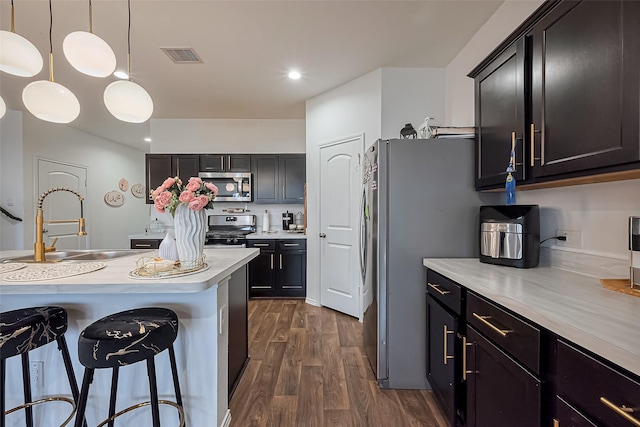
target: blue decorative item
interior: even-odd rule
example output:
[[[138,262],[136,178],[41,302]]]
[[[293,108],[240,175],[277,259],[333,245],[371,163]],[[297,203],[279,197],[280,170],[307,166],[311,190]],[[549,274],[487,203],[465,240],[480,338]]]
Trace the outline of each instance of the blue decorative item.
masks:
[[[511,175],[514,171],[515,147],[512,146],[512,149],[510,155],[510,160],[506,172],[508,173],[505,184],[506,196],[506,205],[512,205],[516,204],[516,179]]]

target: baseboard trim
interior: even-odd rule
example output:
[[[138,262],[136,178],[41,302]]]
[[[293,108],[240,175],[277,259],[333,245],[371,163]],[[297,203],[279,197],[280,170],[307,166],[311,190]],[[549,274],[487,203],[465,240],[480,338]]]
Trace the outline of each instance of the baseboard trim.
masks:
[[[305,298],[305,303],[318,307],[321,307],[321,304],[318,302],[314,300],[309,298]]]
[[[229,427],[231,423],[231,414],[229,409],[226,410],[225,416],[220,427]]]

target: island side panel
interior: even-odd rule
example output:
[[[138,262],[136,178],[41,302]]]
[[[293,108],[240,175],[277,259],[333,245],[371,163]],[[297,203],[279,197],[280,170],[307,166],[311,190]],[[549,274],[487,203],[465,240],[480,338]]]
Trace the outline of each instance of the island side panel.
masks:
[[[223,295],[218,294],[219,286],[215,285],[202,292],[182,294],[178,293],[54,295],[0,295],[0,310],[6,311],[23,307],[46,305],[58,305],[67,309],[69,314],[69,327],[66,335],[77,379],[80,385],[84,369],[77,359],[77,342],[80,331],[94,321],[109,314],[133,308],[159,306],[173,309],[179,317],[179,331],[175,344],[176,356],[188,425],[204,426],[211,425],[211,420],[222,420],[227,411],[227,327],[223,327],[223,335],[219,334],[219,307],[226,305],[227,283],[227,278],[219,283],[225,288]],[[42,388],[32,390],[34,398],[61,393],[70,396],[64,368],[55,344],[45,346],[30,352],[30,360],[35,361],[44,361],[44,384]],[[137,402],[148,400],[148,383],[145,363],[140,363],[121,368],[119,387],[118,408],[122,409]],[[90,426],[105,418],[108,411],[110,370],[98,370],[91,388],[87,416]],[[21,404],[22,391],[19,358],[11,358],[7,364],[7,408]],[[156,357],[159,395],[161,399],[175,400],[167,351]],[[49,404],[35,408],[36,425],[46,425],[52,420],[64,420],[68,414],[68,408],[63,405]],[[147,409],[139,409],[125,416],[129,425],[147,425],[150,415]],[[162,407],[161,412],[163,425],[178,425],[178,420],[175,409]],[[7,427],[23,427],[22,415],[7,416]]]

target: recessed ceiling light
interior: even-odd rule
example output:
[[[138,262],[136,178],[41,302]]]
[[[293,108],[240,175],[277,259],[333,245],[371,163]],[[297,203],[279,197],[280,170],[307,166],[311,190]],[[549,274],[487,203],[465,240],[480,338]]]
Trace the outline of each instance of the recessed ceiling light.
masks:
[[[301,76],[300,72],[293,70],[288,73],[288,77],[293,80],[296,80],[301,78]]]
[[[150,142],[153,140],[149,137],[145,137],[144,140],[146,142]]]
[[[114,76],[120,79],[128,79],[128,74],[124,71],[118,70],[113,73]]]

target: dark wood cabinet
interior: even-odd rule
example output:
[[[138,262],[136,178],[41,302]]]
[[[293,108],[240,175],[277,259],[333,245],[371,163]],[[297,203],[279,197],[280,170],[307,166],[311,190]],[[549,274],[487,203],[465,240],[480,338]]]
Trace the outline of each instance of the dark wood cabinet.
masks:
[[[480,190],[503,187],[511,145],[515,142],[517,180],[519,185],[530,184],[640,169],[640,75],[637,71],[640,66],[640,2],[608,0],[547,1],[468,75],[475,79],[475,99],[477,139],[476,187]]]
[[[130,249],[158,249],[162,239],[130,239]]]
[[[518,182],[525,180],[525,168],[522,162],[524,153],[525,117],[525,40],[522,38],[510,46],[475,77],[475,90],[476,102],[475,117],[477,132],[476,187],[497,186],[504,185],[507,174],[506,170],[509,163],[512,144],[515,150],[516,160],[514,176]]]
[[[597,427],[597,425],[590,421],[587,417],[561,398],[557,396],[555,406],[554,427]]]
[[[203,154],[199,156],[200,166],[200,171],[213,172],[251,172],[251,155],[247,154]]]
[[[252,155],[252,166],[254,194],[253,202],[258,203],[267,204],[290,203],[304,203],[304,186],[306,179],[306,156],[303,154],[281,155],[276,154]]]
[[[457,374],[460,370],[456,366],[460,360],[458,340],[456,336],[458,329],[458,317],[448,311],[435,300],[433,296],[427,294],[427,343],[428,347],[427,358],[427,378],[447,419],[451,426],[457,425],[456,409],[460,407],[456,401],[456,391],[460,386]]]
[[[249,263],[249,297],[289,297],[298,298],[306,296],[306,241],[302,239],[280,240],[260,240],[249,240],[246,246],[260,248],[260,255]]]
[[[542,392],[541,381],[472,327],[467,326],[467,343],[472,344],[466,349],[467,355],[467,427],[511,426],[528,427],[540,427],[542,414]]]
[[[148,195],[146,199],[146,204],[153,204],[153,200],[151,198],[150,193],[163,183],[167,177],[171,176],[172,164],[171,154],[145,154],[145,184]]]
[[[532,55],[531,68],[531,123],[534,142],[533,176],[546,176],[623,164],[640,160],[640,143],[638,134],[639,110],[639,75],[637,71],[640,66],[640,3],[624,1],[583,1],[563,1],[535,25],[528,35]]]
[[[178,176],[186,184],[191,177],[198,177],[199,170],[199,155],[191,154],[177,154],[171,156],[171,161],[172,167],[170,176]]]
[[[228,397],[230,401],[249,359],[248,346],[248,290],[247,283],[248,275],[246,266],[239,269],[231,275],[229,282],[228,299],[228,323],[229,327],[228,350]]]

